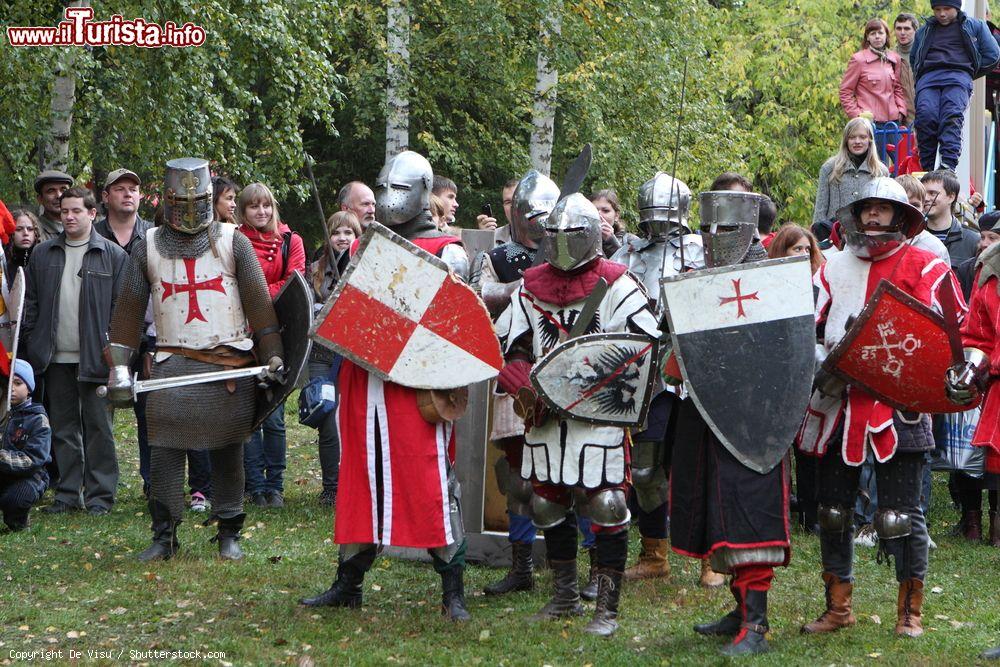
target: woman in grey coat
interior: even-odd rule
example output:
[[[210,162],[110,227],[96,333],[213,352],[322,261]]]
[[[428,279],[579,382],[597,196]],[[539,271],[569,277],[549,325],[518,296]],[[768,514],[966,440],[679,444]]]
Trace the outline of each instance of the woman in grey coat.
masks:
[[[838,210],[859,198],[859,193],[872,178],[885,176],[889,174],[887,167],[880,161],[876,150],[873,125],[866,117],[855,117],[846,124],[838,153],[826,161],[820,169],[819,180],[813,216],[813,223],[829,225]]]

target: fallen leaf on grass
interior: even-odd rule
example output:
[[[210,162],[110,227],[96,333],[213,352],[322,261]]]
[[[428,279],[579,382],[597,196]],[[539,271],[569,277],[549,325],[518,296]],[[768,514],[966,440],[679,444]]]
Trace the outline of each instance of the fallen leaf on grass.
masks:
[[[87,562],[88,563],[85,563],[83,567],[84,567],[85,571],[90,571],[93,569],[93,565],[91,563]]]
[[[881,623],[881,619],[878,615],[872,614],[870,618],[874,624],[880,625]]]
[[[376,584],[372,584],[371,589],[372,587],[372,590],[377,592],[382,590],[382,588],[380,585]]]
[[[479,641],[481,642],[485,641],[489,639],[491,635],[490,630],[486,629],[483,629],[479,634]]]
[[[881,653],[875,652],[867,654],[869,658],[877,658],[881,657]]]
[[[934,618],[938,620],[949,620],[949,617],[945,615],[940,614],[936,614],[935,613]]]

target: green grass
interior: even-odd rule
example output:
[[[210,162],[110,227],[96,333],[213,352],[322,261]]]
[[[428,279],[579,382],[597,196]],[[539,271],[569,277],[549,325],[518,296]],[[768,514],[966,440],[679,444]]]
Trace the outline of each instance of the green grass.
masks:
[[[669,583],[631,583],[622,595],[621,631],[609,641],[582,634],[586,618],[541,625],[528,624],[527,617],[546,601],[551,577],[541,574],[537,591],[497,599],[482,597],[477,591],[503,573],[486,567],[469,567],[466,579],[472,622],[459,626],[443,621],[438,612],[440,581],[429,565],[381,558],[366,580],[364,610],[304,610],[295,600],[327,588],[333,576],[337,549],[332,543],[332,514],[318,505],[319,477],[314,431],[300,427],[289,413],[289,465],[286,477],[286,509],[249,508],[245,562],[224,564],[215,558],[214,529],[201,527],[198,515],[188,513],[180,531],[183,553],[171,562],[143,565],[133,557],[148,544],[148,526],[137,468],[135,433],[125,412],[117,418],[122,473],[119,502],[110,516],[96,519],[83,514],[51,516],[35,511],[30,531],[0,536],[0,664],[12,663],[11,651],[63,651],[60,662],[70,662],[70,649],[82,652],[81,661],[89,662],[87,651],[110,650],[127,662],[156,662],[130,656],[133,650],[224,652],[226,658],[209,660],[212,664],[461,665],[535,665],[718,664],[720,642],[695,635],[689,626],[725,614],[732,602],[727,590],[708,591],[697,588],[698,563],[672,554],[673,576]],[[925,636],[913,641],[894,637],[896,588],[891,567],[875,563],[875,549],[858,549],[855,598],[856,627],[831,636],[804,638],[798,627],[820,613],[823,603],[816,538],[796,533],[791,567],[778,570],[771,598],[772,653],[743,662],[764,665],[972,665],[982,649],[1000,642],[1000,551],[947,536],[956,517],[948,502],[944,476],[936,476],[932,534],[940,546],[932,554],[924,612]]]

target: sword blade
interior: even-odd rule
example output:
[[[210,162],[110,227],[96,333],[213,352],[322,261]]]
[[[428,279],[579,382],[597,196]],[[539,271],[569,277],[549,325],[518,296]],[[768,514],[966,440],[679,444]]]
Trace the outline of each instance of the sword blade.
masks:
[[[945,331],[947,335],[952,356],[952,363],[957,364],[964,363],[965,357],[960,332],[957,313],[957,304],[950,277],[946,277],[945,282],[940,291],[940,299]]]
[[[267,366],[250,367],[181,376],[134,382],[134,394],[144,393],[154,391],[228,380],[233,379],[240,379],[250,377],[262,377],[267,370]]]
[[[567,336],[567,340],[577,337],[583,334],[592,321],[595,314],[608,289],[608,284],[604,278],[600,278],[591,293],[587,298],[579,315]]]

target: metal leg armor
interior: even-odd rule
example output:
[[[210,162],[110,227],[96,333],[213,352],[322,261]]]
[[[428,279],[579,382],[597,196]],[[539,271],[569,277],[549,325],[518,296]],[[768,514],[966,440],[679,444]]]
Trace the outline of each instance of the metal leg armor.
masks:
[[[464,526],[461,510],[461,488],[455,470],[449,467],[448,473],[449,519],[453,540],[450,544],[428,550],[432,555],[445,563],[451,563],[460,552],[464,556],[465,539]]]
[[[631,462],[632,484],[639,508],[645,512],[652,512],[669,500],[669,490],[667,474],[664,465],[664,455],[665,443],[661,441],[636,441],[632,443]]]
[[[902,582],[912,579],[923,580],[927,570],[929,544],[925,518],[920,506],[921,481],[924,463],[922,453],[898,453],[886,463],[876,464],[876,483],[879,490],[879,506],[873,524],[880,538],[882,550],[893,557],[897,581]]]
[[[849,466],[843,462],[839,449],[832,449],[818,462],[817,491],[821,550],[823,571],[834,575],[841,581],[848,582],[853,581],[854,526],[851,509],[857,495],[860,468]]]

